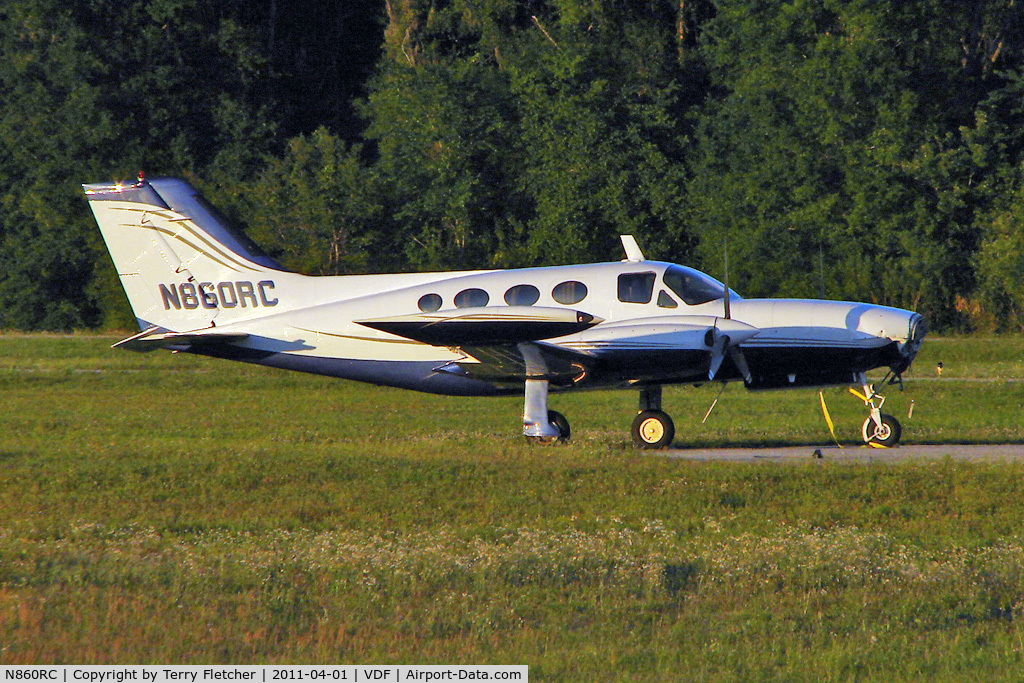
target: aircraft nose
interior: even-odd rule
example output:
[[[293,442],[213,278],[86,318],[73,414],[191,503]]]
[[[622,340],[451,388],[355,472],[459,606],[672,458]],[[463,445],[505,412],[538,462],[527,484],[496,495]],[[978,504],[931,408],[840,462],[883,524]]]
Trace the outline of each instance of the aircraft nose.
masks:
[[[916,313],[910,318],[909,329],[909,339],[910,343],[916,343],[919,347],[927,333],[927,324],[925,318],[921,315]]]
[[[850,312],[853,317],[851,328],[863,333],[867,333],[877,337],[886,338],[901,344],[909,343],[914,337],[915,329],[920,327],[919,334],[922,338],[925,330],[922,316],[911,311],[883,306],[864,304],[852,306]]]
[[[902,346],[900,350],[904,360],[903,366],[899,373],[909,367],[917,353],[927,333],[927,324],[925,318],[919,314],[915,313],[910,317],[909,324],[908,337],[906,342]]]
[[[890,367],[897,374],[904,372],[910,365],[916,355],[927,332],[927,327],[924,317],[915,312],[882,306],[870,305],[855,307],[851,312],[856,312],[856,328],[859,332],[867,333],[880,338],[888,339],[897,344],[899,358]]]

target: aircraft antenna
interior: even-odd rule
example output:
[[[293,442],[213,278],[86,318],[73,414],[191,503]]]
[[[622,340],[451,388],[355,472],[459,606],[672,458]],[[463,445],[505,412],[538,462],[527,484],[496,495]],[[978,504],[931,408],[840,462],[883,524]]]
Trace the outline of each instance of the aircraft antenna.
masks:
[[[728,261],[728,244],[726,241],[723,247],[724,255],[724,315],[725,319],[731,319],[730,296],[729,280]]]

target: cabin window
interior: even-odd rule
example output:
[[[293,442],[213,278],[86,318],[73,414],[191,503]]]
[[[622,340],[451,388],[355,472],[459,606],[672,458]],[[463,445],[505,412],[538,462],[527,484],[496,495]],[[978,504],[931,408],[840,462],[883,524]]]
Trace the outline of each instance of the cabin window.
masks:
[[[480,307],[488,306],[489,296],[486,291],[476,288],[471,288],[459,292],[454,298],[454,303],[457,308]]]
[[[646,304],[650,302],[652,298],[655,279],[655,272],[643,272],[639,273],[626,273],[618,276],[618,297],[621,302]]]
[[[698,271],[673,265],[668,268],[664,275],[664,283],[680,298],[688,305],[698,305],[724,297],[724,285],[716,280]]]
[[[588,295],[588,289],[583,283],[576,281],[567,281],[556,285],[552,291],[552,298],[557,302],[561,304],[574,304],[583,300]]]
[[[527,284],[522,284],[514,286],[507,290],[504,296],[505,302],[511,306],[530,306],[536,303],[540,297],[540,293],[537,287]]]
[[[664,290],[660,290],[657,303],[659,307],[668,308],[674,308],[678,307],[678,303]]]
[[[435,293],[423,295],[419,300],[417,305],[422,312],[431,312],[439,310],[442,304],[442,300],[441,296]]]

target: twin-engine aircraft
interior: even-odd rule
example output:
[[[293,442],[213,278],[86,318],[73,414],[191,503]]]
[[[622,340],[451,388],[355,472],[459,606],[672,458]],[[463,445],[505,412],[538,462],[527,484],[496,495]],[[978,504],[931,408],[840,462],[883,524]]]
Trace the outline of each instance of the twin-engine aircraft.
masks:
[[[671,445],[676,428],[662,408],[662,386],[669,384],[742,381],[749,390],[859,384],[869,413],[862,430],[865,442],[892,446],[901,437],[899,421],[879,410],[884,399],[875,393],[864,373],[885,366],[897,378],[909,367],[927,331],[923,317],[913,312],[870,304],[792,299],[745,300],[718,281],[689,267],[647,260],[631,235],[621,237],[627,258],[620,262],[506,270],[311,277],[286,271],[240,234],[232,230],[189,184],[179,179],[140,179],[136,182],[85,184],[84,189],[142,332],[113,345],[135,351],[166,349],[439,394],[470,396],[524,394],[523,432],[530,439],[547,442],[569,439],[570,427],[564,416],[547,408],[549,390],[634,389],[640,397],[631,437],[640,448],[659,448]]]

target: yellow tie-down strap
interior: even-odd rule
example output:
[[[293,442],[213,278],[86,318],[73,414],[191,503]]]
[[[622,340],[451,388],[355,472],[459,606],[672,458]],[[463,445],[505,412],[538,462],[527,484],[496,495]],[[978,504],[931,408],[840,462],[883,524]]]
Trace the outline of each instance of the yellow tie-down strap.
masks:
[[[867,403],[868,399],[866,396],[852,387],[848,387],[848,391],[855,396],[866,403]]]
[[[831,435],[834,441],[841,450],[843,447],[837,440],[834,429],[834,424],[831,418],[824,399],[822,390],[819,390],[819,396],[821,408]]]
[[[822,411],[831,435],[835,443],[840,449],[844,448],[836,437],[834,429],[834,424],[826,405],[823,395],[823,391],[819,389],[819,398]],[[867,398],[861,393],[851,387],[848,389],[850,393],[858,397],[863,401],[867,402]],[[886,449],[889,447],[875,442],[868,442],[865,446],[879,449]]]

